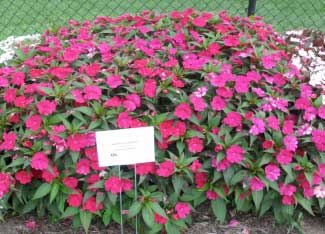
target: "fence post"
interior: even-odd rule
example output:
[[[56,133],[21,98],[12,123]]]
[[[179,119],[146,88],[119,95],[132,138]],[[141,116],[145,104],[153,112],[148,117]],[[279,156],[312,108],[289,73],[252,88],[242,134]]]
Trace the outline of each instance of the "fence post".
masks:
[[[256,0],[249,0],[249,3],[247,11],[247,15],[250,16],[255,14],[256,8]]]

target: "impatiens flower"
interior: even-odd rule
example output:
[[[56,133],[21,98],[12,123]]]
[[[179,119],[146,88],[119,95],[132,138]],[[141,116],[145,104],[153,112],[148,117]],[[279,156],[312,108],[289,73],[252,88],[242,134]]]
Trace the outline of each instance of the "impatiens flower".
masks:
[[[209,89],[205,86],[201,86],[203,87],[199,87],[193,94],[197,97],[204,97],[206,94],[208,90]]]
[[[156,174],[159,176],[164,177],[168,177],[172,175],[174,173],[175,165],[172,161],[166,160],[168,161],[165,161],[159,164],[159,166],[157,170],[156,169]]]
[[[305,110],[310,107],[311,107],[311,104],[309,100],[307,99],[309,98],[299,98],[295,100],[295,108],[298,110]]]
[[[231,145],[226,151],[226,159],[231,163],[237,163],[242,161],[243,159],[244,151],[240,146],[236,145]]]
[[[35,222],[37,221],[27,221],[25,224],[25,226],[32,230],[34,230],[38,228],[39,226],[40,225]]]
[[[35,156],[33,156],[30,164],[33,169],[41,170],[46,169],[47,169],[49,163],[49,159],[45,156],[45,154],[41,152],[38,152],[33,155]]]
[[[48,183],[52,183],[53,180],[59,176],[59,172],[56,166],[50,166],[49,168],[42,171],[42,180]]]
[[[220,198],[220,196],[213,190],[209,189],[206,193],[206,195],[207,199],[212,200],[214,200]]]
[[[212,166],[216,168],[218,172],[219,171],[223,171],[230,167],[231,165],[231,163],[226,159],[228,158],[225,158],[220,161],[218,163],[216,159],[213,159],[212,162]]]
[[[214,96],[211,103],[212,109],[216,111],[221,111],[225,109],[223,108],[225,108],[227,104],[226,104],[225,100],[224,100],[219,96]]]
[[[197,153],[202,151],[203,149],[203,141],[198,137],[194,137],[192,138],[186,140],[186,141],[188,145],[188,148],[191,153]]]
[[[0,150],[10,150],[14,149],[14,147],[16,143],[16,138],[17,138],[15,133],[12,132],[8,133],[4,132],[2,136],[3,137],[3,141],[0,146]]]
[[[318,115],[321,119],[325,119],[325,105],[322,105],[318,110]]]
[[[280,123],[277,117],[273,116],[270,116],[266,119],[268,124],[270,128],[276,131],[280,130]]]
[[[88,211],[92,213],[95,213],[100,210],[103,209],[104,206],[102,202],[98,203],[97,202],[95,197],[91,197],[87,199],[84,204],[82,208],[82,210],[84,210]]]
[[[277,54],[272,54],[268,55],[262,56],[261,60],[262,60],[263,67],[266,69],[271,69],[276,66],[276,63],[281,60],[281,57]]]
[[[95,63],[91,64],[85,67],[85,70],[87,74],[88,75],[92,77],[96,76],[97,74],[100,70],[100,65],[98,63]]]
[[[315,145],[317,149],[318,150],[322,152],[324,152],[325,150],[325,130],[313,130],[312,133],[312,141]]]
[[[279,178],[280,174],[280,169],[276,166],[272,164],[270,164],[265,167],[265,174],[267,179],[273,182],[274,181],[275,181]]]
[[[293,154],[293,153],[285,149],[281,149],[279,153],[276,156],[277,161],[282,165],[286,165],[292,162]]]
[[[225,46],[233,47],[237,47],[240,44],[239,37],[234,35],[228,35],[224,37],[224,42]]]
[[[68,48],[63,51],[62,61],[63,60],[65,62],[71,63],[78,59],[79,55],[79,51],[75,49],[69,48]]]
[[[84,98],[87,100],[99,100],[101,95],[102,91],[98,86],[92,85],[88,85],[84,88],[83,93],[84,91]]]
[[[323,199],[325,199],[325,188],[321,186],[316,186],[313,191],[315,196],[318,198]]]
[[[81,159],[77,162],[76,167],[76,173],[80,174],[85,175],[89,174],[90,170],[90,161],[86,159]]]
[[[252,190],[254,191],[258,191],[263,190],[264,186],[265,188],[265,183],[258,178],[259,177],[254,176],[249,182]]]
[[[294,125],[294,121],[290,120],[284,120],[284,121],[282,129],[283,134],[291,134],[295,131],[293,129]]]
[[[262,143],[262,148],[266,150],[273,148],[274,144],[275,143],[271,140],[267,140]]]
[[[198,159],[197,159],[193,161],[191,165],[190,167],[189,165],[189,169],[193,172],[197,172],[202,166],[202,165]]]
[[[119,97],[115,96],[111,98],[104,103],[104,107],[110,108],[111,107],[117,107],[121,105],[122,104],[122,100]]]
[[[27,184],[31,182],[32,180],[32,173],[24,170],[23,170],[16,172],[15,177],[18,182],[19,180],[19,183],[23,184]]]
[[[253,124],[252,127],[251,127],[249,132],[253,135],[258,135],[265,132],[265,124],[263,120],[258,118],[253,118],[252,121]]]
[[[183,120],[190,119],[192,112],[192,111],[188,103],[182,103],[178,105],[175,110],[174,115],[179,118]]]
[[[119,77],[121,76],[116,75],[112,75],[108,77],[107,76],[106,83],[107,83],[109,87],[113,89],[118,87],[123,84],[123,80]]]
[[[241,126],[242,122],[242,117],[239,113],[235,112],[232,111],[232,112],[227,113],[226,117],[224,118],[223,123],[229,126],[234,128],[235,127]]]
[[[157,84],[156,80],[152,79],[147,79],[149,80],[145,81],[143,91],[144,95],[145,95],[150,98],[154,98],[156,95],[156,89]]]
[[[166,223],[168,220],[168,219],[156,213],[154,213],[154,221],[159,224],[163,224],[162,225]]]
[[[282,204],[287,205],[295,205],[296,203],[295,197],[293,196],[283,196],[282,199]]]
[[[157,171],[156,170],[155,163],[151,162],[147,162],[149,163],[142,163],[136,164],[136,174],[139,175],[145,175],[150,173],[153,174]]]
[[[68,197],[67,202],[70,207],[79,207],[82,203],[83,197],[82,193],[78,190],[74,190],[74,193],[68,195]]]
[[[75,189],[77,187],[78,183],[78,179],[74,177],[65,177],[62,181],[64,185],[71,189]]]
[[[5,194],[9,192],[9,190],[11,182],[10,175],[2,172],[0,172],[0,200],[4,195]]]
[[[117,118],[117,124],[119,128],[129,128],[131,126],[132,118],[127,112],[123,112],[119,114]]]
[[[178,202],[175,206],[175,210],[179,218],[182,219],[186,218],[187,215],[190,214],[190,206],[186,203],[182,202]]]
[[[120,178],[116,176],[112,176],[106,180],[104,186],[105,184],[105,191],[109,191],[114,194],[117,194],[122,191],[122,188]]]
[[[318,169],[319,174],[323,177],[325,177],[325,163],[321,163],[323,164],[319,164]]]
[[[40,127],[42,123],[42,119],[40,115],[33,115],[31,116],[27,119],[25,123],[27,128],[28,128],[32,131],[37,131]]]
[[[284,184],[280,183],[279,185],[279,189],[280,195],[287,196],[291,196],[295,194],[293,193],[295,193],[297,189],[296,186],[289,184]]]
[[[17,89],[11,88],[12,89],[7,89],[4,93],[3,99],[8,103],[11,104],[9,103],[14,103],[15,99],[16,99]]]
[[[295,151],[297,149],[298,145],[298,141],[296,137],[291,135],[288,135],[284,137],[283,141],[285,146],[287,150],[291,151]]]
[[[39,113],[42,115],[47,115],[45,116],[52,114],[56,109],[56,103],[55,101],[43,100],[36,104]]]
[[[196,95],[190,95],[190,101],[194,107],[194,110],[200,112],[204,111],[206,109],[207,105],[204,101],[203,98],[195,96]]]
[[[207,173],[205,172],[198,172],[200,173],[196,173],[194,177],[195,181],[196,187],[199,189],[203,188],[207,181],[208,177],[207,178]]]

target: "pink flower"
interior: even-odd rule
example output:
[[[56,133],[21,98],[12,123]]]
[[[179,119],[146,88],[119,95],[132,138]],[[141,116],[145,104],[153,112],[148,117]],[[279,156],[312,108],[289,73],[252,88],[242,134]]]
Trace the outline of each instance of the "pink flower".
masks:
[[[102,202],[98,203],[97,202],[95,197],[91,197],[87,199],[84,204],[82,208],[82,210],[84,210],[88,211],[92,213],[95,213],[100,210],[103,209],[104,206]]]
[[[315,145],[317,150],[323,152],[325,152],[325,130],[313,130],[312,133],[312,141]]]
[[[192,112],[192,111],[189,104],[187,103],[182,103],[178,105],[175,110],[174,115],[179,118],[183,120],[190,119]]]
[[[325,177],[325,163],[321,163],[323,164],[319,164],[318,169],[319,174],[323,177]]]
[[[280,124],[278,118],[274,116],[270,116],[266,119],[268,124],[271,129],[276,131],[280,130]]]
[[[265,124],[263,120],[258,118],[253,118],[252,120],[253,124],[249,132],[254,135],[258,135],[265,132]]]
[[[14,103],[14,104],[16,107],[24,109],[28,107],[33,101],[33,97],[32,97],[18,96],[20,97],[16,97]]]
[[[299,98],[295,100],[295,108],[298,110],[305,110],[310,107],[311,107],[310,100],[309,102],[308,98]]]
[[[113,89],[118,87],[123,84],[123,81],[120,76],[116,75],[112,75],[108,77],[107,78],[106,83],[107,83],[109,87]]]
[[[104,107],[117,107],[121,105],[122,103],[122,102],[121,98],[120,98],[116,96],[115,96],[111,98],[104,103]]]
[[[82,203],[83,197],[82,193],[78,190],[74,190],[75,193],[71,194],[69,194],[67,201],[67,202],[70,207],[79,207]]]
[[[294,196],[283,196],[282,199],[282,204],[287,205],[293,205],[297,202],[296,201]]]
[[[117,120],[117,124],[119,128],[129,128],[131,126],[132,118],[127,112],[123,112],[119,114]]]
[[[281,59],[281,57],[277,54],[272,54],[270,55],[262,56],[261,60],[262,60],[263,67],[266,69],[271,69],[276,66],[276,62],[280,61]]]
[[[76,167],[76,173],[78,174],[85,175],[89,174],[90,170],[90,161],[86,159],[81,159],[77,162]]]
[[[200,97],[201,98],[205,96],[208,90],[209,89],[205,86],[203,86],[198,88],[197,89],[195,92],[192,93],[197,97]]]
[[[208,176],[206,172],[199,172],[195,174],[195,183],[197,188],[200,189],[204,187],[208,179],[208,177],[206,176]]]
[[[249,80],[248,82],[247,77],[243,76],[238,76],[238,77],[235,82],[235,89],[237,93],[243,94],[248,92],[249,90]]]
[[[72,96],[73,96],[75,101],[78,103],[85,103],[85,100],[83,96],[82,95],[81,91],[77,89],[75,89],[71,91]]]
[[[281,183],[279,185],[279,189],[280,195],[285,196],[293,196],[297,189],[296,186],[289,184],[286,185]]]
[[[71,63],[78,59],[79,55],[79,54],[78,50],[70,48],[68,48],[63,51],[62,61],[63,60],[65,62]]]
[[[224,45],[227,46],[232,47],[236,47],[240,44],[239,37],[236,35],[237,36],[233,35],[228,35],[224,37]]]
[[[12,81],[11,79],[12,84],[16,85],[21,86],[25,84],[25,76],[26,76],[24,72],[17,72],[13,74],[12,77]]]
[[[168,220],[168,219],[164,217],[159,215],[160,214],[154,213],[154,221],[159,224],[163,224],[162,225],[166,223]]]
[[[277,161],[282,165],[286,165],[292,162],[293,154],[292,152],[291,152],[286,149],[281,149],[279,153],[276,156]]]
[[[225,101],[219,96],[214,96],[211,103],[212,109],[218,111],[222,111],[226,106],[227,105]]]
[[[313,191],[315,196],[318,198],[323,199],[325,199],[325,188],[321,186],[316,186]]]
[[[258,178],[259,177],[253,176],[255,177],[251,178],[250,183],[249,181],[252,190],[254,191],[258,191],[263,190],[264,186],[265,188],[265,183]]]
[[[84,88],[83,93],[84,91],[84,98],[87,100],[99,100],[102,93],[102,91],[98,86],[92,85],[88,85]]]
[[[122,191],[122,187],[121,183],[120,178],[115,176],[112,176],[106,180],[104,186],[105,184],[105,191],[109,191],[114,194],[117,194]]]
[[[207,23],[208,19],[207,18],[202,16],[197,16],[199,17],[194,18],[192,22],[193,25],[199,27],[205,27]]]
[[[188,145],[188,148],[191,153],[197,153],[202,151],[203,149],[203,141],[198,137],[194,137],[192,138],[186,140],[186,141]]]
[[[94,63],[92,64],[91,64],[85,67],[85,70],[87,74],[88,75],[92,77],[95,77],[100,70],[100,65],[98,63]]]
[[[17,172],[16,171],[15,177],[18,182],[19,180],[19,183],[24,184],[24,185],[30,183],[32,180],[32,173],[28,171],[22,170]]]
[[[8,193],[10,188],[11,180],[11,178],[9,174],[6,174],[2,172],[0,172],[0,200],[4,195],[4,194]]]
[[[33,155],[35,156],[33,156],[30,164],[32,168],[38,170],[42,170],[47,169],[49,164],[49,160],[45,155],[45,154],[41,152],[38,152]]]
[[[143,91],[144,95],[145,95],[150,98],[154,98],[156,96],[156,92],[157,84],[156,80],[152,79],[149,79],[145,81]]]
[[[27,128],[28,128],[32,131],[37,131],[40,127],[42,123],[42,119],[40,115],[33,115],[31,116],[27,119],[25,123]]]
[[[64,132],[66,130],[64,125],[54,125],[56,126],[52,126],[52,129],[53,133],[57,134],[60,133]]]
[[[218,163],[216,159],[213,159],[212,162],[212,166],[216,168],[218,172],[219,171],[223,171],[230,167],[231,164],[230,163],[227,159],[228,158],[225,158],[220,161]]]
[[[78,183],[78,182],[77,178],[73,177],[65,177],[62,181],[64,185],[71,189],[75,189],[77,187]]]
[[[199,112],[200,112],[204,111],[207,106],[207,104],[205,103],[203,98],[195,96],[196,95],[190,95],[190,101],[194,107],[194,111],[195,110]]]
[[[291,134],[295,131],[293,129],[294,125],[294,121],[290,120],[284,120],[284,121],[282,129],[283,134]]]
[[[197,172],[202,166],[202,165],[198,159],[197,159],[193,161],[191,165],[190,167],[189,165],[189,169],[193,172]]]
[[[212,200],[214,200],[220,198],[220,196],[213,190],[209,189],[206,193],[206,195],[207,199]]]
[[[226,152],[226,159],[231,163],[237,163],[242,161],[243,159],[244,151],[240,146],[236,145],[233,145],[229,147]]]
[[[34,230],[38,228],[40,226],[35,222],[37,221],[26,221],[25,226],[29,228],[30,229]]]
[[[139,175],[145,175],[150,173],[153,174],[156,172],[155,163],[151,162],[147,162],[149,163],[142,163],[136,164],[136,174]]]
[[[8,104],[13,103],[14,103],[14,102],[16,98],[17,89],[13,88],[11,88],[7,89],[4,93],[3,100],[4,98],[5,102],[10,103]]]
[[[234,128],[240,126],[241,126],[242,122],[242,117],[239,113],[232,111],[233,112],[228,112],[226,116],[223,120],[223,123],[229,126]]]
[[[39,113],[43,115],[47,115],[45,116],[52,114],[56,109],[56,103],[55,101],[43,100],[36,104]]]
[[[175,206],[175,210],[179,218],[182,219],[186,218],[187,215],[190,214],[190,206],[186,203],[182,202],[178,202]]]
[[[274,181],[275,181],[279,178],[280,174],[280,169],[276,166],[272,164],[270,164],[265,167],[265,174],[267,179],[273,182]]]
[[[284,142],[284,144],[287,150],[291,151],[295,151],[297,149],[298,145],[298,141],[296,137],[294,136],[288,135],[286,136],[285,136],[283,140]]]
[[[167,160],[168,161],[165,161],[159,164],[159,166],[156,172],[157,175],[163,177],[167,177],[171,176],[174,172],[175,168],[175,164],[171,161]]]
[[[178,121],[175,123],[175,127],[171,127],[170,132],[171,130],[170,134],[175,137],[179,137],[183,136],[186,132],[186,124],[184,122]]]
[[[4,132],[2,138],[3,136],[3,141],[0,146],[0,150],[13,150],[15,146],[16,142],[16,134],[12,132],[8,133]]]

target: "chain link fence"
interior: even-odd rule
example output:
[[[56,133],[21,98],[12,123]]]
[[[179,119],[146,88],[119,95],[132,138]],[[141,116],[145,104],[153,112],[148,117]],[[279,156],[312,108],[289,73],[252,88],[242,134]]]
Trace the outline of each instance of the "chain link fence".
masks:
[[[166,13],[175,10],[180,11],[187,8],[191,8],[202,11],[218,12],[225,9],[232,15],[247,16],[249,2],[256,2],[256,9],[255,14],[265,17],[265,21],[273,25],[275,29],[282,32],[288,30],[302,28],[311,28],[325,31],[325,0],[222,0],[123,0],[24,0],[2,0],[0,3],[0,40],[12,35],[19,35],[40,33],[49,27],[62,25],[70,19],[81,21],[94,19],[97,15],[104,15],[113,17],[126,13],[137,13],[144,10],[152,10]]]

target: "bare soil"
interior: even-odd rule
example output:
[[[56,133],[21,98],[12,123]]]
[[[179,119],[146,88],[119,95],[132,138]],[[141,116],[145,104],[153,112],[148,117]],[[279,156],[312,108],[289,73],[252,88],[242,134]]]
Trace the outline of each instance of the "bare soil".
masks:
[[[287,234],[288,232],[288,227],[279,225],[276,224],[274,219],[271,214],[266,215],[262,218],[258,218],[251,214],[240,214],[235,216],[234,219],[238,221],[237,225],[233,227],[226,224],[220,225],[222,224],[217,223],[209,211],[204,207],[193,213],[193,225],[188,229],[187,234]],[[5,222],[0,223],[0,234],[79,234],[84,234],[83,229],[77,230],[73,229],[70,221],[63,221],[59,223],[52,223],[46,219],[38,219],[33,216],[27,215],[25,216],[7,218]],[[305,234],[325,234],[325,217],[312,217],[305,214],[304,219],[302,224]],[[90,226],[89,234],[117,234],[121,233],[118,225],[106,227],[99,223],[95,223]],[[37,229],[32,230],[24,225],[29,221],[36,221],[38,225]],[[134,232],[130,227],[126,227],[123,234],[133,234]],[[298,231],[289,232],[290,233],[298,233]]]

